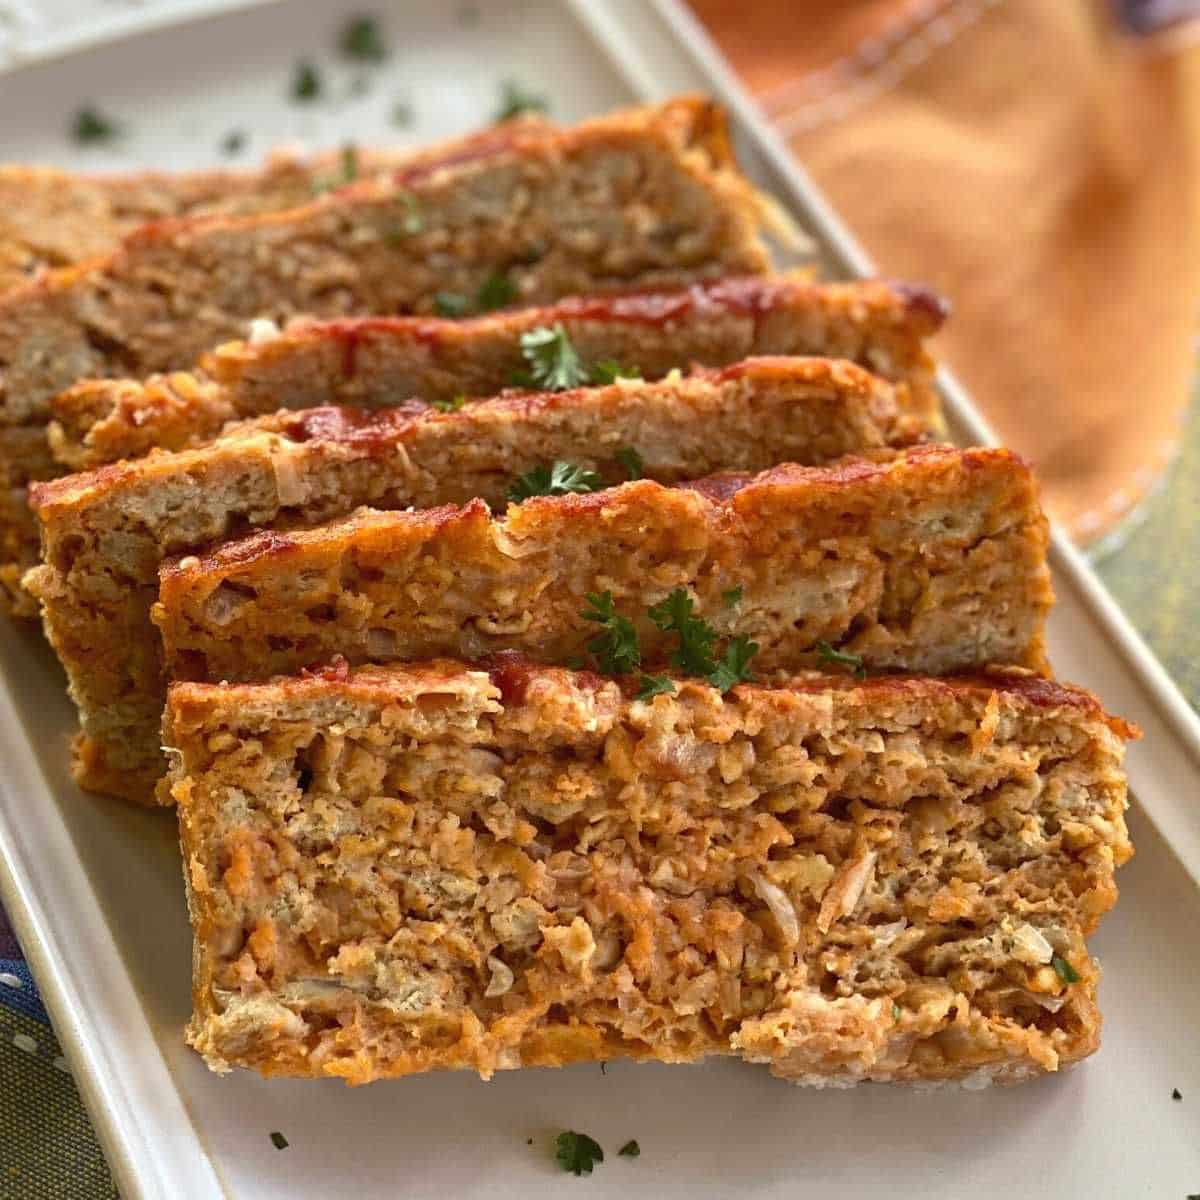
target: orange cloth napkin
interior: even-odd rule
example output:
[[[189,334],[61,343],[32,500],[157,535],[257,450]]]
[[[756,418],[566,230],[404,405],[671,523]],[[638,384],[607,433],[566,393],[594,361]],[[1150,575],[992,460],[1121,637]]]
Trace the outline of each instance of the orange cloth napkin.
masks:
[[[1049,508],[1080,541],[1098,537],[1123,517],[1153,484],[1175,451],[1188,400],[1200,290],[1200,28],[1183,20],[1147,34],[1157,17],[1187,15],[1191,0],[813,0],[693,0],[695,10],[796,153],[887,275],[924,280],[945,293],[955,308],[939,348],[1003,439],[1035,461]]]

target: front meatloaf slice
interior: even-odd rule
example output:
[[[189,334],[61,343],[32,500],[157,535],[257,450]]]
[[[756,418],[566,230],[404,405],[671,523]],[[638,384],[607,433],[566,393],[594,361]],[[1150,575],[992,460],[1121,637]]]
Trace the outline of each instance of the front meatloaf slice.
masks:
[[[556,394],[522,394],[478,403],[446,415],[419,405],[378,412],[326,408],[276,414],[239,425],[203,449],[158,455],[37,486],[31,495],[43,532],[44,564],[25,576],[30,591],[42,604],[46,633],[63,663],[83,722],[75,769],[84,787],[147,800],[163,767],[157,734],[165,686],[157,637],[148,615],[158,591],[158,566],[165,555],[193,552],[253,528],[310,524],[345,515],[364,503],[381,508],[427,507],[479,497],[500,508],[513,477],[558,459],[600,471],[611,483],[628,477],[616,451],[636,450],[647,476],[670,483],[721,469],[760,470],[784,456],[814,463],[912,442],[925,426],[890,386],[849,363],[773,358],[659,383],[629,382]]]
[[[406,317],[294,322],[280,334],[224,344],[200,360],[195,370],[137,380],[86,380],[52,398],[50,440],[55,459],[73,470],[85,470],[159,449],[180,450],[210,441],[230,419],[331,404],[383,407],[411,398],[446,401],[498,394],[528,367],[521,352],[521,336],[537,328],[562,327],[586,369],[595,374],[597,364],[614,364],[650,380],[691,364],[721,366],[757,355],[814,355],[851,360],[908,389],[914,408],[936,417],[932,359],[925,344],[943,323],[947,309],[934,293],[917,286],[876,281],[822,284],[796,278],[751,277],[698,284],[678,291],[567,299],[554,305],[514,310],[463,320]]]
[[[182,219],[143,227],[107,257],[43,275],[0,296],[0,425],[47,425],[49,397],[84,377],[131,376],[187,368],[207,349],[244,333],[250,319],[431,312],[441,290],[476,296],[483,283],[502,271],[513,288],[514,303],[546,303],[570,294],[678,286],[726,275],[764,273],[770,263],[759,233],[765,206],[735,168],[721,110],[702,100],[687,99],[607,116],[564,130],[515,122],[407,164],[382,182],[367,180],[320,197],[304,207],[255,216]],[[20,528],[29,545],[24,560],[0,565],[0,582],[14,587],[22,566],[36,561],[36,533],[29,519]],[[0,489],[19,490],[29,477],[23,465],[0,460]]]
[[[182,172],[146,172],[129,175],[79,175],[47,166],[0,165],[0,291],[21,284],[40,269],[66,266],[110,253],[124,237],[144,223],[170,218],[215,213],[239,215],[297,207],[309,202],[317,190],[344,179],[344,157],[341,151],[304,155],[276,151],[257,169]],[[361,176],[376,176],[392,171],[415,157],[412,151],[358,149],[354,165]]]
[[[241,685],[174,684],[164,718],[195,940],[191,1043],[217,1072],[243,1065],[269,1075],[340,1077],[351,1083],[446,1068],[493,1071],[623,1057],[685,1063],[710,1054],[737,1055],[797,1083],[1018,1081],[1076,1061],[1098,1048],[1097,967],[1084,941],[1115,900],[1114,869],[1129,857],[1122,739],[1134,733],[1085,693],[1018,672],[948,679],[799,677],[780,687],[739,686],[725,695],[691,680],[646,703],[616,681],[508,662],[491,671],[438,661]]]

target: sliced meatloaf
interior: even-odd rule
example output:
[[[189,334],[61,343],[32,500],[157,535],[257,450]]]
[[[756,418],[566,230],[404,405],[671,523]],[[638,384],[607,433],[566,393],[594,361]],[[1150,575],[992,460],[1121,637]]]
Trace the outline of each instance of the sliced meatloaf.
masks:
[[[344,154],[337,151],[308,156],[276,151],[260,168],[248,170],[209,170],[177,173],[149,172],[130,175],[80,175],[53,168],[16,165],[0,166],[0,291],[24,282],[39,269],[66,266],[110,253],[125,236],[146,222],[191,215],[221,213],[238,215],[296,207],[307,203],[317,190],[345,180]],[[380,175],[413,158],[413,152],[359,149],[353,157],[355,169],[361,175]]]
[[[612,679],[506,662],[490,672],[445,661],[228,686],[182,683],[172,686],[165,721],[195,941],[191,1043],[217,1072],[244,1065],[268,1075],[339,1077],[352,1084],[448,1067],[493,1071],[622,1057],[684,1063],[711,1054],[738,1055],[796,1083],[1016,1081],[1070,1064],[1097,1049],[1096,965],[1084,941],[1115,900],[1114,868],[1129,858],[1122,740],[1134,733],[1086,693],[1017,672],[941,680],[887,677],[862,682],[807,675],[778,687],[740,686],[725,695],[692,680],[646,702]]]
[[[516,302],[543,303],[574,293],[684,284],[729,274],[765,272],[769,261],[759,233],[765,206],[735,169],[721,111],[701,100],[687,99],[603,117],[564,131],[516,122],[407,163],[383,181],[363,180],[291,210],[254,216],[181,219],[142,227],[105,258],[51,272],[0,296],[0,425],[46,425],[49,397],[83,377],[140,375],[190,366],[202,352],[243,332],[250,318],[288,319],[297,315],[399,314],[431,311],[443,289],[474,296],[486,281],[504,272]],[[16,488],[12,465],[0,461],[0,488]]]
[[[802,279],[752,277],[693,285],[680,291],[569,299],[547,307],[515,310],[463,320],[402,317],[295,322],[278,335],[228,343],[202,358],[194,372],[152,377],[146,381],[88,379],[52,399],[51,443],[56,459],[74,471],[145,454],[152,448],[183,449],[211,440],[229,420],[276,411],[340,403],[378,408],[411,398],[446,401],[497,394],[525,369],[520,337],[538,327],[563,328],[587,371],[612,363],[652,380],[692,363],[718,367],[754,355],[817,355],[852,360],[911,390],[914,405],[934,415],[933,364],[925,343],[939,329],[947,311],[939,298],[925,288],[882,282],[819,284]]]
[[[78,778],[87,787],[144,800],[162,769],[157,733],[164,691],[158,640],[148,615],[158,590],[158,565],[165,555],[201,551],[214,541],[258,528],[309,524],[345,515],[364,503],[389,509],[463,502],[477,496],[500,507],[515,476],[562,459],[615,483],[639,467],[649,477],[672,483],[718,469],[760,470],[784,456],[811,463],[912,442],[925,426],[892,387],[851,364],[823,360],[767,359],[651,384],[633,381],[563,393],[514,395],[443,413],[419,405],[375,412],[327,408],[277,414],[240,424],[206,448],[163,454],[36,486],[31,496],[42,527],[45,562],[25,578],[43,608],[46,633],[64,663],[85,731],[77,753]]]
[[[925,447],[875,461],[853,458],[825,468],[782,467],[754,476],[720,476],[673,488],[646,479],[594,494],[538,497],[494,516],[484,503],[388,513],[369,509],[312,530],[264,532],[164,563],[153,619],[161,631],[167,674],[177,680],[253,682],[342,656],[354,663],[450,656],[472,659],[509,649],[550,664],[589,658],[599,629],[586,613],[589,596],[610,593],[613,609],[638,634],[643,669],[653,670],[675,655],[678,637],[651,620],[649,610],[681,588],[719,639],[747,638],[758,646],[753,668],[762,673],[846,662],[864,670],[951,673],[993,662],[1043,667],[1043,625],[1052,597],[1045,560],[1046,528],[1028,468],[1008,451]]]

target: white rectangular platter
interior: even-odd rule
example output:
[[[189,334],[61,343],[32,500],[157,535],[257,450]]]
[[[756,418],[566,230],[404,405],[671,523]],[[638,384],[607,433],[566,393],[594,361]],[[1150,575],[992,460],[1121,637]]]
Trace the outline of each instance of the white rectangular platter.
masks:
[[[265,1082],[245,1073],[216,1078],[181,1042],[189,1007],[190,948],[172,813],[145,812],[83,796],[69,780],[66,745],[75,722],[55,661],[37,636],[0,627],[0,895],[15,921],[125,1198],[221,1198],[526,1197],[560,1195],[676,1197],[917,1196],[958,1200],[1164,1197],[1179,1200],[1200,1190],[1200,725],[1077,554],[1058,538],[1053,555],[1059,606],[1052,623],[1051,653],[1062,676],[1097,689],[1111,709],[1141,723],[1147,736],[1130,754],[1136,860],[1121,873],[1122,900],[1094,943],[1104,965],[1105,1048],[1091,1061],[1057,1077],[1009,1090],[917,1092],[873,1086],[830,1092],[801,1091],[733,1061],[686,1068],[622,1064],[503,1074],[487,1085],[465,1075],[430,1076],[352,1090],[335,1083]],[[526,0],[468,5],[417,0],[405,5],[171,0],[134,11],[114,0],[89,0],[99,15],[74,36],[53,22],[27,42],[32,60],[0,73],[0,158],[95,169],[216,163],[220,139],[235,127],[250,133],[247,156],[294,138],[318,145],[425,140],[473,127],[491,116],[502,79],[513,77],[546,94],[562,120],[682,90],[708,90],[731,107],[745,167],[810,229],[834,274],[867,274],[866,260],[759,117],[685,11],[672,0]],[[331,54],[338,28],[360,9],[386,8],[390,61],[372,71],[368,93],[353,95],[356,72]],[[552,1159],[552,1137],[565,1127],[586,1131],[609,1149],[608,1159],[585,1181],[563,1175]],[[128,128],[115,148],[81,151],[65,134],[76,105],[95,100]],[[291,70],[305,57],[320,63],[332,98],[303,108],[286,102]],[[945,399],[964,439],[986,441],[988,430],[950,379]],[[397,100],[412,105],[413,126],[398,131],[388,119]],[[615,1148],[635,1136],[643,1149],[636,1162],[616,1157]],[[281,1152],[268,1137],[278,1129],[290,1142]]]

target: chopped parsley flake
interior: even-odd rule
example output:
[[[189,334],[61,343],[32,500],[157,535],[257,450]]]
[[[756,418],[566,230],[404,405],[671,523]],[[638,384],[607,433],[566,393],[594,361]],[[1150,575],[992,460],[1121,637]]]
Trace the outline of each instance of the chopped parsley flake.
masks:
[[[625,469],[627,480],[632,481],[640,479],[644,476],[644,461],[638,451],[632,447],[621,447],[614,452],[614,458]]]
[[[663,601],[649,609],[649,617],[663,632],[675,632],[679,639],[679,644],[671,659],[671,663],[691,675],[708,676],[717,669],[713,646],[717,632],[704,619],[694,616],[694,601],[685,588],[679,586]]]
[[[74,140],[82,144],[88,144],[109,141],[116,137],[120,131],[118,124],[106,116],[93,106],[85,106],[77,111],[72,126],[72,135]]]
[[[638,380],[642,378],[639,368],[635,367],[625,367],[613,359],[603,359],[593,364],[591,373],[593,382],[606,385],[615,383],[619,379],[627,379]]]
[[[602,632],[587,642],[587,649],[594,657],[600,670],[613,675],[626,674],[640,664],[641,656],[636,630],[629,619],[616,612],[612,592],[606,591],[602,593],[588,593],[585,598],[588,604],[580,614],[583,619],[602,625]]]
[[[377,18],[369,16],[361,16],[350,20],[344,28],[339,41],[340,50],[348,57],[362,61],[381,62],[388,56],[388,50],[382,38]]]
[[[512,303],[517,295],[517,289],[511,280],[505,275],[498,273],[491,273],[481,284],[476,295],[476,307],[481,313],[503,308]]]
[[[894,1022],[900,1022],[902,1015],[902,1009],[897,1003],[893,1003],[891,1011],[892,1013],[892,1018]]]
[[[270,1133],[270,1139],[277,1150],[281,1150],[288,1147],[289,1143],[285,1136],[280,1131],[274,1131]]]
[[[442,412],[454,412],[463,408],[465,403],[465,395],[458,394],[450,398],[435,398],[430,401],[431,406]]]
[[[815,650],[818,659],[822,664],[827,666],[835,664],[850,667],[855,678],[863,680],[866,676],[866,671],[861,656],[836,650],[829,642],[821,640],[816,643]]]
[[[400,221],[387,232],[387,240],[394,245],[402,244],[408,237],[421,233],[424,227],[424,219],[416,198],[409,192],[403,191],[398,194],[398,203],[404,212]]]
[[[639,1157],[641,1153],[639,1143],[634,1139],[630,1139],[618,1150],[618,1155],[624,1157],[635,1158]]]
[[[393,106],[390,116],[390,123],[397,128],[409,128],[414,122],[414,111],[411,103],[405,100],[399,100]]]
[[[501,100],[494,119],[494,123],[501,123],[527,112],[546,113],[549,107],[546,96],[527,91],[517,80],[506,80],[502,86]]]
[[[347,183],[355,181],[359,174],[359,163],[357,146],[352,143],[348,143],[341,149],[341,160],[342,182]]]
[[[540,466],[518,477],[508,489],[508,500],[518,503],[535,496],[558,496],[573,493],[588,493],[600,490],[604,487],[601,477],[595,472],[561,460],[557,460],[549,466]]]
[[[639,689],[636,695],[637,700],[644,701],[660,694],[673,694],[676,690],[673,681],[664,676],[652,676],[642,674],[639,683]]]
[[[294,100],[302,102],[309,102],[318,98],[322,89],[320,76],[316,68],[311,62],[302,61],[296,64],[291,87],[291,95]]]
[[[1062,956],[1055,954],[1052,958],[1051,963],[1055,972],[1063,983],[1068,985],[1078,982],[1081,977],[1072,965]]]
[[[726,647],[724,655],[718,662],[715,669],[707,678],[709,683],[723,694],[738,683],[753,680],[753,674],[749,669],[749,663],[760,647],[744,635],[739,635],[730,641]]]
[[[241,152],[245,146],[247,138],[245,132],[241,130],[232,130],[225,135],[220,144],[221,152],[227,156],[234,156]]]
[[[556,1139],[556,1160],[564,1170],[578,1176],[592,1173],[595,1164],[604,1160],[603,1150],[595,1140],[586,1135],[572,1131],[563,1131]]]
[[[434,304],[435,310],[439,316],[454,318],[465,316],[469,308],[468,298],[460,293],[440,291],[434,295]]]
[[[540,326],[523,334],[520,340],[521,350],[529,366],[534,383],[548,390],[557,391],[582,386],[588,382],[589,376],[560,322],[553,327]]]
[[[726,607],[731,608],[736,606],[741,602],[743,595],[743,585],[738,585],[722,592],[722,599]]]

